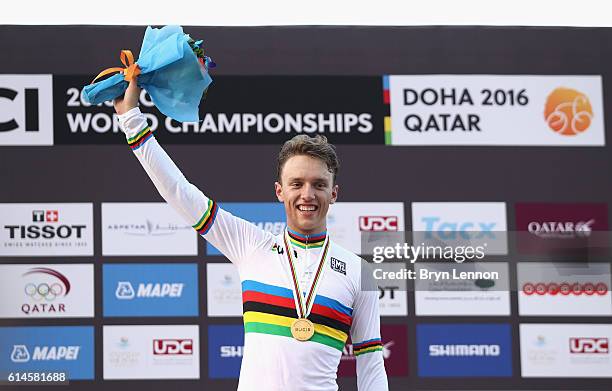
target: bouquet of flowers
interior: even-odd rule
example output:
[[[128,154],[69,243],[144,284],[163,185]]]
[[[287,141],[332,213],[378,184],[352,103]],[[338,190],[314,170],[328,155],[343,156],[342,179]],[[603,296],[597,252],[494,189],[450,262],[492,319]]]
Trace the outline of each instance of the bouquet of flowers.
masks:
[[[203,52],[201,40],[195,41],[178,26],[166,26],[160,29],[147,27],[137,62],[129,50],[121,51],[121,60],[126,68],[110,68],[101,72],[91,84],[84,87],[82,93],[84,100],[92,104],[98,104],[122,95],[127,88],[129,81],[137,78],[138,86],[146,90],[157,107],[163,114],[180,122],[195,122],[199,120],[198,107],[203,95],[212,81],[208,69],[215,67],[215,63]],[[97,79],[116,72],[120,72],[106,79],[96,82]]]

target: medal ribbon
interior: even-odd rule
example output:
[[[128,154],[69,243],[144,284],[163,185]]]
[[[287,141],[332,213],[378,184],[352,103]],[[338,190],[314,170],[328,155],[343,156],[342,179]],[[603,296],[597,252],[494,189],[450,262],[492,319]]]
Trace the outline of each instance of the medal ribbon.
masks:
[[[305,305],[303,301],[303,296],[300,288],[298,279],[290,249],[291,249],[287,239],[287,231],[285,231],[284,240],[285,248],[292,276],[292,278],[297,299],[296,307],[298,318],[306,318],[308,315],[314,303],[315,291],[322,274],[323,268],[329,247],[329,236],[326,237],[321,257],[317,271],[312,282],[311,288],[306,298]]]

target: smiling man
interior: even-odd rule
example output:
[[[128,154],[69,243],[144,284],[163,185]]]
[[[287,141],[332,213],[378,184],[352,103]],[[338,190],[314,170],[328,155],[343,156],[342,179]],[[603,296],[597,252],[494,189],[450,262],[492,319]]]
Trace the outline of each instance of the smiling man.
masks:
[[[329,391],[338,389],[336,382],[337,370],[345,343],[350,335],[357,360],[358,391],[387,391],[388,385],[383,362],[377,289],[362,289],[373,284],[371,280],[362,280],[360,258],[333,242],[326,230],[326,218],[329,206],[337,200],[338,187],[335,182],[339,164],[334,147],[323,137],[297,136],[285,143],[279,153],[275,191],[278,200],[284,204],[288,229],[276,236],[222,209],[186,179],[155,139],[137,105],[140,90],[133,81],[123,97],[114,103],[129,145],[162,196],[201,235],[224,254],[238,269],[242,286],[245,343],[238,391]]]

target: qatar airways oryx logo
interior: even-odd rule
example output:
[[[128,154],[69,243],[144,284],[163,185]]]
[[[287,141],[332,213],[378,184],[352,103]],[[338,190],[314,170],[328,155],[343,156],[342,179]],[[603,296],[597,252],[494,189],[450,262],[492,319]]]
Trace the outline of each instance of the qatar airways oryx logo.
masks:
[[[153,354],[157,356],[158,355],[193,355],[193,339],[153,339]]]
[[[394,231],[398,231],[398,216],[359,216],[359,227],[360,231],[371,231],[375,232]]]
[[[590,236],[595,219],[591,219],[587,221],[569,222],[560,222],[556,221],[544,222],[533,221],[528,224],[528,231],[533,234],[542,238],[565,238],[586,237]]]
[[[570,353],[575,354],[609,354],[609,338],[601,338],[574,337],[569,339],[569,347]]]

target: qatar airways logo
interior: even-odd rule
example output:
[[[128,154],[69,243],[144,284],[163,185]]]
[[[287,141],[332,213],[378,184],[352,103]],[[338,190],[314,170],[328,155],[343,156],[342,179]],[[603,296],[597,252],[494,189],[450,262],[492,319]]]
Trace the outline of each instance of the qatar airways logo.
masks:
[[[359,227],[360,231],[370,231],[377,232],[394,231],[398,231],[398,216],[359,216]]]
[[[575,354],[609,354],[609,338],[580,337],[576,337],[574,338],[570,338],[569,345],[570,353]]]
[[[153,339],[153,354],[157,356],[162,355],[170,356],[181,355],[193,355],[193,339]]]
[[[553,221],[547,222],[530,221],[527,227],[529,232],[539,237],[548,239],[555,238],[565,238],[588,237],[591,235],[592,230],[592,226],[595,222],[595,219],[591,219],[587,221],[571,222],[557,222]]]

